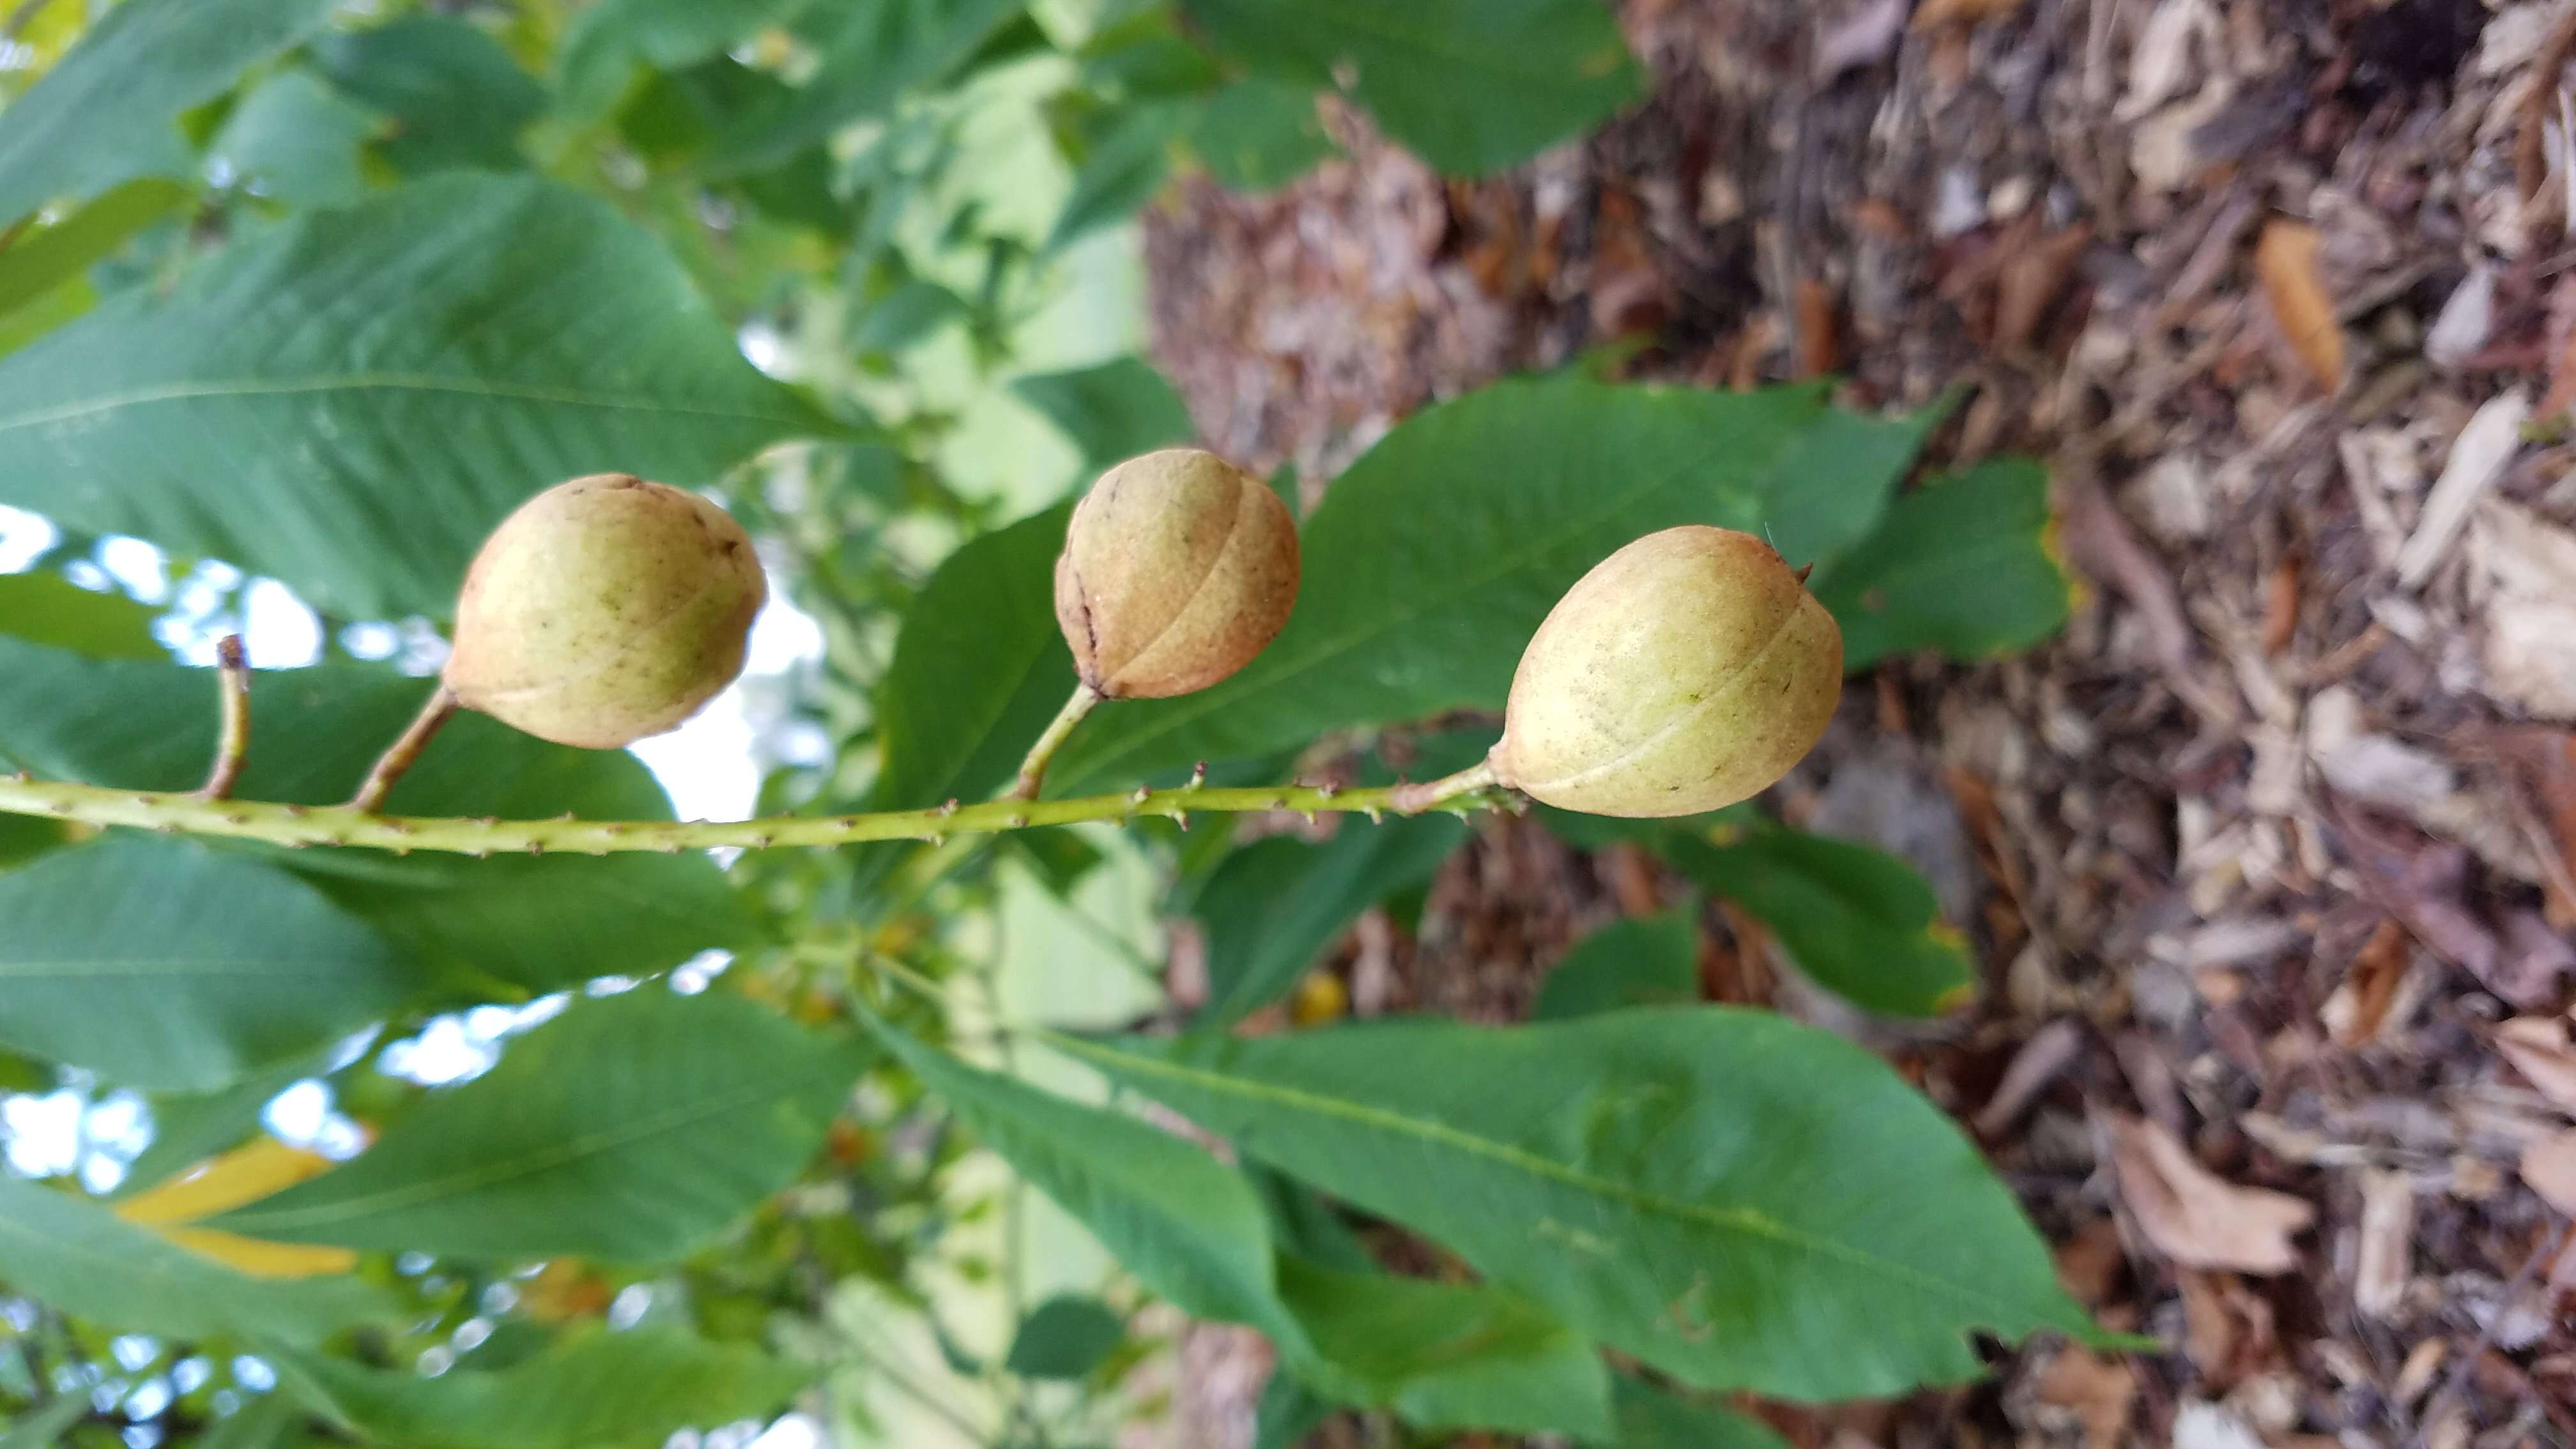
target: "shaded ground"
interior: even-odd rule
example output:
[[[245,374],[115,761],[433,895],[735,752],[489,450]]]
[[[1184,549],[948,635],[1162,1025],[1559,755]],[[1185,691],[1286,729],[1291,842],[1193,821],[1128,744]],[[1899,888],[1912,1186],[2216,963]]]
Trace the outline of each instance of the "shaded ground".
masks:
[[[1149,226],[1158,351],[1213,445],[1258,468],[1291,459],[1315,489],[1410,409],[1628,333],[1652,338],[1628,371],[1715,386],[1838,371],[1854,406],[1915,406],[1964,383],[1973,395],[1934,448],[1941,463],[2024,449],[2053,461],[2067,551],[2097,587],[2063,638],[2028,658],[1972,669],[1901,664],[1856,681],[1827,749],[1781,793],[1788,817],[1906,850],[1941,886],[1984,954],[1983,999],[1956,1019],[1904,1035],[1846,1018],[1781,972],[1760,939],[1712,915],[1704,984],[1719,999],[1768,1001],[1870,1041],[1973,1128],[2104,1320],[2158,1336],[2173,1352],[2102,1360],[2045,1345],[2001,1358],[1992,1384],[1829,1414],[1776,1414],[1800,1445],[2508,1445],[2576,1443],[2576,1257],[2562,1231],[2576,1200],[2576,1056],[2564,1051],[2576,869],[2576,498],[2560,416],[2576,386],[2576,256],[2568,232],[2562,77],[2576,12],[2560,4],[2432,0],[1626,0],[1627,30],[1660,79],[1654,101],[1595,137],[1493,182],[1446,184],[1339,117],[1352,157],[1269,199],[1185,186]],[[1419,942],[1371,921],[1342,950],[1358,1010],[1413,1004],[1508,1020],[1572,937],[1670,894],[1648,862],[1583,856],[1503,819],[1437,885]]]

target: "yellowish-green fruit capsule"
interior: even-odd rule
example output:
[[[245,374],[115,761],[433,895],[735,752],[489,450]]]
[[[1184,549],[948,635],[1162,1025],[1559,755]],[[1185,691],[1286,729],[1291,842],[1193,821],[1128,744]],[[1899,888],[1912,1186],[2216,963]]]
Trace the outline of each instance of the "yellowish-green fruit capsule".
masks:
[[[1203,450],[1175,449],[1148,454],[1109,469],[1075,507],[1055,573],[1055,612],[1084,684],[1106,698],[1160,698],[1202,690],[1241,669],[1279,633],[1294,603],[1300,576],[1296,526],[1283,503],[1263,482]]]
[[[1490,756],[1498,779],[1543,802],[1573,811],[1623,817],[1677,816],[1711,810],[1750,797],[1774,783],[1814,746],[1834,711],[1842,681],[1842,644],[1838,625],[1773,549],[1751,534],[1691,525],[1648,535],[1620,549],[1576,583],[1548,615],[1523,655],[1510,692],[1504,736]]]
[[[544,739],[584,748],[616,748],[675,727],[740,674],[749,629],[766,598],[766,580],[749,537],[725,511],[690,492],[626,475],[604,474],[574,479],[540,493],[512,513],[487,540],[471,566],[458,602],[455,644],[444,679],[461,703]]]

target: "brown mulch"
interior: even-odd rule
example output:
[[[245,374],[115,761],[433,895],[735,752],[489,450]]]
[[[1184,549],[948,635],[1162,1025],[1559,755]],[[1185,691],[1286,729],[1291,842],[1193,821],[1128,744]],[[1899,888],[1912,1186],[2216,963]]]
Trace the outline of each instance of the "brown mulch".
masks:
[[[1930,1030],[1860,1021],[1801,985],[1755,932],[1712,913],[1704,978],[1713,997],[1769,1002],[1878,1047],[1977,1134],[2103,1322],[2155,1336],[2169,1351],[2099,1359],[2046,1343],[1997,1354],[1991,1383],[1841,1411],[1772,1413],[1800,1446],[2505,1445],[2576,1443],[2575,1053],[2565,1050],[2576,920],[2576,499],[2564,413],[2576,390],[2576,240],[2568,226],[2576,0],[1626,0],[1622,19],[1659,79],[1653,99],[1595,136],[1496,180],[1445,183],[1337,112],[1350,158],[1268,198],[1185,182],[1148,219],[1157,351],[1211,444],[1258,468],[1294,461],[1313,490],[1414,408],[1632,336],[1628,374],[1721,387],[1833,372],[1853,407],[1909,407],[1966,386],[1935,463],[2024,450],[2052,461],[2065,551],[2093,588],[2064,636],[2028,657],[1969,669],[1912,661],[1855,681],[1828,746],[1780,794],[1789,819],[1898,848],[1922,865],[1983,951],[1981,1000]],[[1651,862],[1570,851],[1527,824],[1496,818],[1435,887],[1419,939],[1372,920],[1336,958],[1362,1011],[1410,1004],[1509,1021],[1572,938],[1670,897]]]

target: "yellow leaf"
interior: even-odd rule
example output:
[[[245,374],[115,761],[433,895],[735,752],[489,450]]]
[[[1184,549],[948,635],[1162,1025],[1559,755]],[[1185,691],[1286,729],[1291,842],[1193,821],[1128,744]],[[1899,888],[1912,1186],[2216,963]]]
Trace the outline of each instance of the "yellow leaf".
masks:
[[[266,1279],[294,1279],[350,1272],[357,1265],[357,1252],[346,1248],[278,1243],[209,1229],[164,1227],[155,1229],[178,1246],[223,1263],[248,1276]]]
[[[178,1246],[218,1261],[254,1278],[289,1279],[348,1272],[356,1266],[357,1254],[350,1249],[278,1243],[183,1225],[251,1203],[326,1172],[334,1165],[330,1158],[265,1137],[193,1167],[118,1204],[116,1214],[129,1222],[150,1227]]]
[[[2311,225],[2286,218],[2275,218],[2266,225],[2256,245],[2255,263],[2271,312],[2294,351],[2328,394],[2340,392],[2346,373],[2346,340],[2335,306],[2318,270],[2319,232]]]
[[[121,1202],[115,1211],[128,1222],[149,1225],[188,1223],[245,1205],[322,1174],[334,1165],[330,1159],[267,1136],[215,1157]]]

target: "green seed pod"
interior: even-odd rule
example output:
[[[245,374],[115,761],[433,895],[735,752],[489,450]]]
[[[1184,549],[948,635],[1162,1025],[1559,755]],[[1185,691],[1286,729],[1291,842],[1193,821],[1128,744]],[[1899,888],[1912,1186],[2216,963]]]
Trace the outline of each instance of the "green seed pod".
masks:
[[[1055,613],[1084,682],[1105,698],[1161,698],[1204,689],[1241,669],[1277,635],[1294,605],[1300,573],[1296,526],[1283,503],[1261,481],[1203,450],[1173,449],[1150,453],[1109,469],[1075,507],[1055,573]]]
[[[1842,644],[1838,625],[1773,549],[1753,535],[1691,525],[1649,535],[1623,547],[1577,582],[1548,615],[1522,656],[1509,696],[1505,733],[1490,756],[1499,780],[1551,805],[1592,814],[1629,817],[1677,816],[1711,810],[1750,797],[1777,781],[1816,743],[1836,707],[1842,680]]]
[[[618,473],[569,480],[533,497],[502,522],[477,553],[458,601],[455,644],[444,678],[461,703],[544,739],[584,748],[616,748],[675,727],[734,679],[743,667],[748,630],[766,598],[765,578],[748,535],[725,511],[689,492]]]

